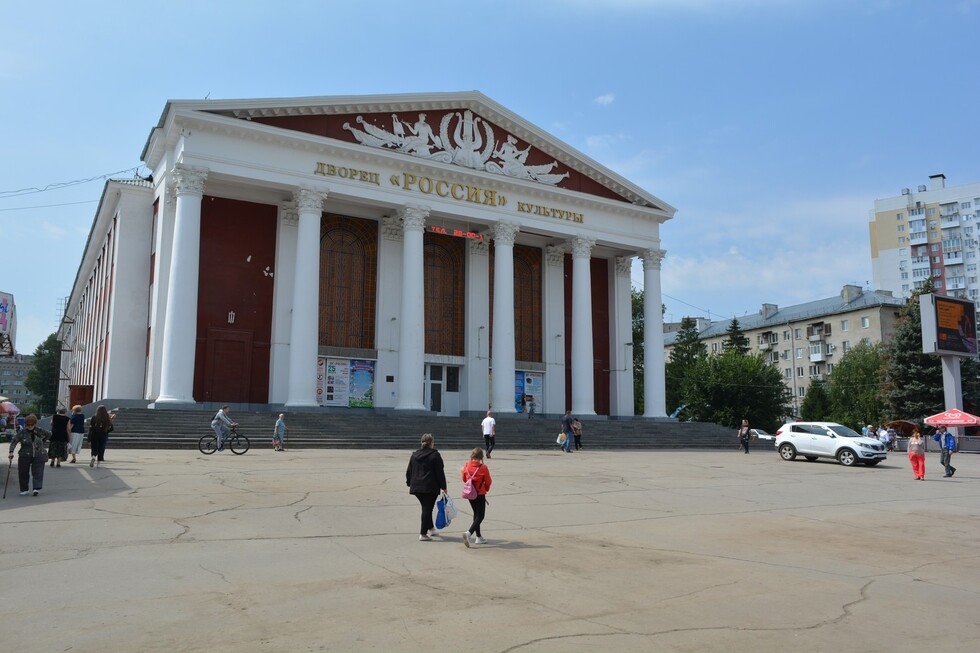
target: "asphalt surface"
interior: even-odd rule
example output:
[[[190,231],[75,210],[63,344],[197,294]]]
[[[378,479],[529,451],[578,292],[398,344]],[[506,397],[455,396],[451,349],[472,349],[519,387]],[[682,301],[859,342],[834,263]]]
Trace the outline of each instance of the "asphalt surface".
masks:
[[[942,479],[936,453],[928,455],[925,482],[915,481],[905,455],[896,453],[876,468],[845,468],[833,462],[781,462],[772,450],[701,452],[542,452],[498,450],[489,464],[494,479],[483,533],[490,543],[466,549],[459,534],[469,525],[469,505],[457,498],[461,513],[444,536],[418,542],[419,507],[403,481],[410,451],[292,450],[283,453],[254,449],[244,456],[177,451],[110,450],[103,469],[81,464],[46,469],[41,496],[18,496],[16,463],[0,507],[0,650],[52,652],[218,651],[549,652],[584,651],[905,651],[980,651],[980,456],[959,454],[953,479]],[[460,496],[463,451],[443,451],[453,496]]]

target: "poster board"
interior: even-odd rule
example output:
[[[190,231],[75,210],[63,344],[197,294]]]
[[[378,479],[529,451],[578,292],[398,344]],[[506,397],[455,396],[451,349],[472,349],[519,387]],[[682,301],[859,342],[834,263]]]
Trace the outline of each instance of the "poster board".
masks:
[[[965,357],[978,357],[975,302],[931,293],[920,296],[921,332],[924,353]]]

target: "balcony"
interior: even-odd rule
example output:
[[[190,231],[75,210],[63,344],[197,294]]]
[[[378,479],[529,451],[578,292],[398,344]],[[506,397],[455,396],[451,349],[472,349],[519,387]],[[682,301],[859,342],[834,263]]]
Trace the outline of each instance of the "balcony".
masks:
[[[910,234],[910,244],[915,245],[927,244],[927,232],[915,232]]]
[[[958,214],[954,216],[942,217],[940,225],[942,229],[950,228],[960,226],[960,221]]]
[[[825,374],[821,373],[818,373],[814,374],[810,374],[809,377],[810,381],[824,381],[825,379]]]

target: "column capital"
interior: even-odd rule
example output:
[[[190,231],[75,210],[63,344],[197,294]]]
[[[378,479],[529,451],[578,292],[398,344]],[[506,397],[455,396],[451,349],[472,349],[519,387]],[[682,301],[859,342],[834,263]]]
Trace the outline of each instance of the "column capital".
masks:
[[[171,171],[171,175],[175,183],[175,189],[177,196],[186,195],[195,196],[199,198],[203,197],[205,187],[205,183],[209,172],[208,168],[194,167],[177,163]]]
[[[478,240],[472,239],[467,241],[467,243],[469,250],[473,255],[484,256],[489,256],[489,244],[484,240]]]
[[[498,222],[492,226],[491,231],[494,241],[502,245],[513,245],[520,230],[518,224],[510,222]]]
[[[633,256],[620,256],[615,258],[616,274],[621,277],[630,277],[632,270]]]
[[[590,258],[592,249],[595,245],[596,239],[578,236],[570,239],[569,244],[571,248],[573,258]]]
[[[328,194],[327,192],[306,187],[300,187],[294,193],[295,202],[299,212],[315,212],[318,214],[322,213],[323,207],[323,203],[326,199]]]
[[[294,202],[282,202],[280,205],[280,214],[285,225],[294,227],[298,225],[298,210]]]
[[[644,270],[653,269],[660,270],[662,260],[666,257],[666,250],[660,249],[649,249],[642,252]]]
[[[384,215],[381,220],[381,234],[384,239],[392,241],[403,241],[402,219],[398,216]]]
[[[425,221],[431,211],[428,207],[417,205],[404,205],[398,211],[398,215],[401,219],[402,225],[404,231],[424,231],[425,225]]]
[[[566,246],[563,244],[561,245],[549,245],[545,247],[545,252],[546,264],[550,266],[562,266],[564,263],[564,256],[567,250]]]

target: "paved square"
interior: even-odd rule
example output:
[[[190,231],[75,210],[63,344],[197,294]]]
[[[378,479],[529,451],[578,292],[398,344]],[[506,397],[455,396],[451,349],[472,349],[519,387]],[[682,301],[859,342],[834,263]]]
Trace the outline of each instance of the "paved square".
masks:
[[[490,544],[465,549],[459,534],[469,525],[469,504],[458,498],[461,514],[443,537],[417,542],[419,507],[403,481],[410,451],[305,450],[280,453],[256,449],[241,457],[225,453],[209,457],[190,451],[112,450],[106,467],[97,470],[81,464],[47,469],[40,497],[18,497],[15,468],[0,513],[0,645],[4,651],[270,651],[496,652],[637,651],[980,651],[980,555],[980,456],[957,455],[955,478],[942,480],[936,453],[928,455],[925,483],[914,481],[906,456],[896,453],[878,468],[845,468],[835,463],[783,462],[770,450],[707,452],[545,452],[497,450],[489,463],[494,481],[483,531]],[[443,451],[452,495],[459,496],[465,451]]]

